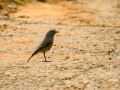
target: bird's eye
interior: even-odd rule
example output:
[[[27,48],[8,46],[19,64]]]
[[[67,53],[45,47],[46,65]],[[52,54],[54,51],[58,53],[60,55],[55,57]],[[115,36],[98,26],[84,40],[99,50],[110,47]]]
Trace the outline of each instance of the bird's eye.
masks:
[[[53,32],[54,32],[54,31],[53,30]]]

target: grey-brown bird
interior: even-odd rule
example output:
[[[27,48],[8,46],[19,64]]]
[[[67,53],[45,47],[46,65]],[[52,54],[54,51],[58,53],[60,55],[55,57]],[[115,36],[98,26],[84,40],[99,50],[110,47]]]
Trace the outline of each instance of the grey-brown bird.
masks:
[[[45,54],[49,49],[50,51],[51,46],[52,47],[54,39],[54,35],[59,32],[55,30],[49,30],[46,35],[43,41],[42,42],[37,48],[31,56],[27,61],[27,62],[35,55],[39,53],[43,53],[45,60],[46,63],[47,61],[45,55]]]

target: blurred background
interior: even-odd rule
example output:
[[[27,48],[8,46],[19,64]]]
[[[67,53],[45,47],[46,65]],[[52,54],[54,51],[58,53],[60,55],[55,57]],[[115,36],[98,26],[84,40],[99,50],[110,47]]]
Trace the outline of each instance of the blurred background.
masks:
[[[1,14],[5,12],[6,14],[6,12],[12,15],[13,16],[17,17],[21,16],[26,17],[37,18],[50,17],[48,18],[54,17],[58,17],[67,19],[75,21],[79,21],[81,23],[93,24],[100,25],[105,24],[103,25],[115,24],[119,24],[119,17],[118,19],[120,12],[120,1],[118,0],[0,0],[0,12]]]

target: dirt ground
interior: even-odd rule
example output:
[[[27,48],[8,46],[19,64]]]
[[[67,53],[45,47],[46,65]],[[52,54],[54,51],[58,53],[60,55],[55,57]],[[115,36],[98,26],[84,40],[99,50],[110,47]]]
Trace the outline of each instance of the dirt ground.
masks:
[[[1,10],[0,19],[0,37],[1,35],[0,42],[0,90],[120,90],[120,1],[118,0],[67,0],[69,1],[64,1],[57,3],[46,3],[35,1],[27,3],[23,5],[15,6],[15,4],[10,5],[13,8],[18,8],[14,13],[6,12],[5,10]],[[51,61],[53,62],[41,62],[45,60],[42,53],[35,56],[27,63],[27,60],[31,55],[44,38],[46,33],[51,29],[55,29],[60,32],[54,36],[54,44],[50,51],[46,53],[47,60]]]

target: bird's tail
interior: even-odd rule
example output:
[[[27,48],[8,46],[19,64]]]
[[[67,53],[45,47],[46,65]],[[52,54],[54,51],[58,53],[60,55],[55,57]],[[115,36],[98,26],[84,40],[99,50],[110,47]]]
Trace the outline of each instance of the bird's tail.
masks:
[[[32,54],[31,57],[26,61],[28,62],[33,56]]]
[[[34,52],[31,56],[27,61],[27,62],[36,54],[38,53],[36,52]]]

